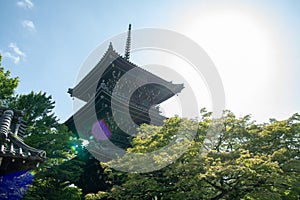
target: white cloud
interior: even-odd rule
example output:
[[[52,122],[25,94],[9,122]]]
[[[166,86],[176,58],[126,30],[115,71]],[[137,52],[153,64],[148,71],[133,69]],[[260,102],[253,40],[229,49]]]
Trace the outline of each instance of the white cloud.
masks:
[[[17,43],[11,43],[7,46],[12,49],[8,51],[4,51],[4,52],[0,50],[0,54],[4,57],[2,58],[7,58],[12,60],[15,64],[18,64],[21,60],[21,59],[25,60],[24,59],[26,56],[26,54],[22,51],[20,49],[16,44]]]
[[[17,55],[22,57],[26,57],[26,54],[20,50],[18,46],[17,47],[16,43],[10,43],[8,47],[12,48],[15,54],[17,54]]]
[[[22,21],[22,25],[25,29],[26,28],[30,31],[34,31],[35,30],[35,26],[33,22],[33,21],[28,20],[24,20]]]
[[[5,57],[8,58],[12,59],[15,64],[18,64],[20,60],[20,56],[15,56],[13,55],[9,52],[5,52],[1,55],[5,58]]]
[[[35,6],[34,5],[31,0],[25,0],[21,1],[19,1],[18,0],[17,5],[22,8],[27,8],[31,9]]]

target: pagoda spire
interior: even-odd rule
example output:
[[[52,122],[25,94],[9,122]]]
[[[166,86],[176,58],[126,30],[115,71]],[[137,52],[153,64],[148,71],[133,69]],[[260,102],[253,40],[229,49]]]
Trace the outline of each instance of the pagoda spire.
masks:
[[[126,60],[129,60],[130,54],[131,37],[131,24],[129,24],[127,39],[126,44],[125,51],[125,55],[124,55]]]

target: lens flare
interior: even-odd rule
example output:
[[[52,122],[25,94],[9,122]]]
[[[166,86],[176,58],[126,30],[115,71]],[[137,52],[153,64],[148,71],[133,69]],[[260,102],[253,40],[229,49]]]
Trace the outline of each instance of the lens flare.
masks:
[[[71,146],[72,151],[78,152],[77,151],[77,150],[79,146],[78,144],[73,144],[75,145]]]
[[[31,171],[30,174],[32,177],[36,174],[36,171]]]
[[[108,140],[111,136],[112,135],[111,131],[108,126],[106,122],[104,121],[106,120],[100,120],[96,122],[93,125],[92,130],[92,134],[96,140]]]

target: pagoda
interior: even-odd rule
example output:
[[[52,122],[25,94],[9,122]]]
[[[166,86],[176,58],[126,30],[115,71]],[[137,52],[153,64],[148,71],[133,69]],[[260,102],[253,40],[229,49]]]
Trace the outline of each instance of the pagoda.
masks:
[[[9,108],[0,107],[0,176],[10,173],[15,172],[32,169],[38,166],[42,162],[46,159],[46,152],[42,150],[39,150],[25,144],[22,138],[24,134],[26,129],[26,125],[22,118],[24,114],[22,111],[18,110],[9,109]]]
[[[162,125],[165,118],[159,111],[159,104],[165,101],[180,92],[184,88],[183,84],[174,84],[163,79],[138,66],[130,61],[131,25],[129,25],[128,35],[125,50],[124,56],[121,56],[113,47],[111,42],[108,48],[101,59],[87,75],[73,88],[69,89],[68,93],[73,97],[84,101],[85,105],[80,108],[76,113],[65,122],[71,131],[75,133],[81,132],[80,137],[87,140],[97,140],[96,136],[92,134],[95,121],[91,116],[91,112],[96,111],[97,120],[107,137],[111,142],[121,148],[125,149],[130,146],[130,141],[132,137],[129,133],[133,132],[136,126],[131,126],[126,127],[128,120],[131,120],[138,126],[144,123],[156,125]],[[125,114],[128,109],[130,116]],[[118,123],[115,122],[116,118],[118,118]],[[79,126],[81,130],[77,130]],[[76,118],[81,120],[75,120]]]

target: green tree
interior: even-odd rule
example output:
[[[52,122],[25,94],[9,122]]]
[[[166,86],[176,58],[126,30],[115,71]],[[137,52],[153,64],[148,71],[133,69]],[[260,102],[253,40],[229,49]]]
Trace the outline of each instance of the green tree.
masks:
[[[32,92],[28,94],[17,95],[10,101],[9,106],[16,109],[25,111],[24,119],[27,124],[26,134],[24,136],[24,142],[33,147],[45,150],[47,154],[47,160],[34,170],[34,180],[26,194],[24,199],[81,199],[81,189],[74,184],[77,180],[78,175],[81,171],[81,162],[73,162],[74,165],[70,165],[69,161],[75,157],[82,146],[82,142],[69,131],[65,125],[59,123],[57,118],[53,112],[55,102],[51,99],[53,98],[42,92],[36,93]]]
[[[295,114],[287,120],[279,121],[274,120],[265,124],[257,124],[248,116],[237,118],[230,111],[225,111],[224,116],[216,122],[211,118],[210,113],[202,111],[202,119],[199,123],[198,133],[186,152],[177,160],[168,166],[157,171],[146,173],[123,173],[106,168],[111,179],[115,184],[109,191],[101,191],[97,194],[87,194],[85,199],[211,199],[299,199],[299,149],[299,115]],[[137,137],[132,142],[132,147],[128,152],[150,152],[163,146],[174,138],[179,122],[190,127],[190,121],[177,118],[171,118],[166,121],[164,127],[157,127],[146,125],[142,126]],[[117,161],[121,165],[132,165],[141,161],[131,157],[131,162],[121,162],[129,158],[124,157]],[[165,155],[157,155],[153,162],[165,159]],[[119,183],[117,177],[127,177]],[[219,131],[214,135],[210,135],[210,131]],[[220,126],[211,127],[212,123]],[[207,151],[202,151],[205,146]]]
[[[42,92],[36,93],[32,92],[27,95],[18,95],[15,101],[11,105],[26,112],[24,119],[26,119],[28,125],[27,134],[24,140],[29,145],[39,149],[44,149],[47,154],[47,159],[35,172],[35,178],[33,183],[30,187],[24,199],[81,199],[81,189],[74,184],[77,180],[80,173],[82,162],[72,162],[71,166],[69,161],[74,158],[82,147],[82,142],[71,133],[68,130],[66,126],[58,123],[56,116],[53,114],[54,102],[51,97]]]
[[[0,53],[0,106],[6,106],[9,100],[11,99],[15,92],[16,87],[17,88],[19,81],[18,77],[12,78],[10,76],[10,71],[5,71],[3,67],[1,65],[1,61],[2,57]]]
[[[20,180],[30,184],[32,178],[28,177],[34,174],[34,181],[29,188],[24,199],[81,199],[81,189],[74,184],[78,180],[78,176],[82,170],[81,169],[82,161],[67,162],[75,157],[82,147],[82,142],[69,131],[65,125],[59,124],[58,120],[53,111],[55,102],[53,101],[51,96],[41,92],[38,93],[32,92],[28,94],[15,94],[15,90],[18,84],[18,78],[10,78],[10,71],[6,71],[0,66],[0,106],[6,106],[15,109],[24,111],[25,114],[23,118],[27,124],[26,132],[23,139],[29,145],[36,148],[45,150],[47,154],[47,160],[31,173],[21,173],[18,177],[18,173],[10,180],[6,178],[0,178],[0,185],[10,183],[9,190],[13,192],[4,191],[1,187],[0,194],[2,199],[2,194],[12,199],[20,198],[24,192],[24,188],[18,188]],[[0,65],[1,63],[1,55],[0,57]]]
[[[53,110],[56,103],[53,101],[51,96],[47,96],[47,94],[43,92],[36,93],[32,91],[28,94],[24,94],[16,95],[14,99],[10,101],[8,106],[16,109],[24,111],[24,115],[23,119],[27,122],[26,136],[33,135],[37,135],[42,134],[51,133],[51,128],[55,128],[58,124],[56,116],[54,116]]]

